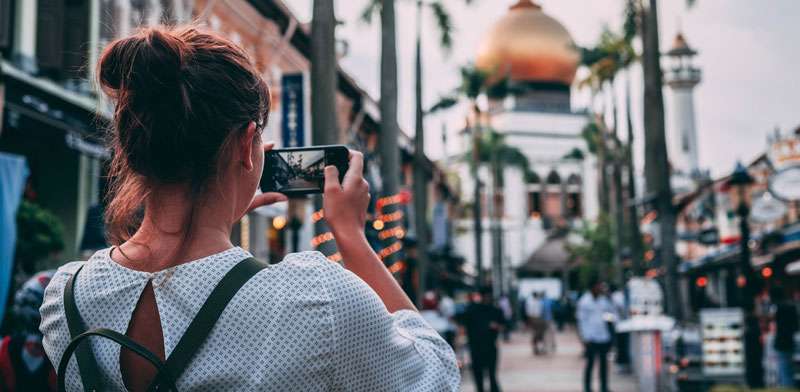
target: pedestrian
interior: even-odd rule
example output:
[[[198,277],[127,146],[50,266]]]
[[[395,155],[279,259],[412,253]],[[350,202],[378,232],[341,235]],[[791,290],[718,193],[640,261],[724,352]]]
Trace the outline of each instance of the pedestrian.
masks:
[[[42,335],[38,328],[41,320],[39,309],[42,303],[45,289],[49,283],[55,271],[51,270],[37,273],[27,280],[15,294],[11,311],[13,328],[13,333],[0,339],[0,392],[31,391],[56,391],[56,373],[42,346]]]
[[[503,339],[506,342],[510,341],[510,335],[512,327],[513,319],[513,315],[512,306],[508,296],[502,294],[498,301],[497,305],[501,309],[504,318]]]
[[[217,33],[190,27],[147,27],[112,43],[102,52],[96,74],[114,106],[110,136],[110,200],[105,213],[111,247],[98,251],[86,262],[73,262],[60,267],[45,291],[41,326],[44,347],[52,363],[61,365],[68,345],[81,331],[97,334],[60,373],[67,390],[138,391],[149,389],[256,391],[319,390],[374,391],[457,391],[460,383],[453,351],[425,321],[368,243],[363,230],[370,196],[361,153],[352,151],[342,181],[335,166],[324,167],[324,215],[345,265],[332,262],[319,252],[292,253],[275,266],[263,263],[230,242],[233,227],[249,210],[288,199],[274,192],[255,196],[263,169],[265,152],[273,145],[261,142],[271,104],[268,87],[243,49]],[[156,377],[156,367],[165,365],[167,370]]]
[[[608,392],[607,354],[611,345],[612,336],[608,324],[610,317],[614,312],[613,306],[606,295],[605,282],[593,279],[590,283],[590,290],[579,299],[577,307],[577,319],[579,335],[585,349],[586,364],[584,372],[584,392],[590,392],[592,388],[592,375],[594,363],[598,361],[600,385],[601,392]]]
[[[615,359],[615,363],[620,373],[625,373],[629,372],[630,360],[630,347],[629,349],[630,335],[628,332],[620,332],[618,328],[614,328],[615,335],[613,340],[615,344],[615,348],[616,354]],[[611,301],[615,311],[615,314],[620,316],[620,319],[624,318],[627,314],[627,304],[626,295],[623,289],[612,286],[611,293]]]
[[[459,314],[457,319],[466,330],[471,359],[471,367],[477,392],[484,392],[484,374],[488,374],[491,392],[499,392],[500,389],[496,374],[498,362],[498,349],[496,344],[498,335],[503,329],[504,318],[501,310],[492,303],[492,288],[485,288],[472,293],[469,303],[463,313]]]
[[[456,350],[456,346],[457,326],[454,320],[456,305],[451,295],[447,293],[439,294],[439,302],[438,309],[441,316],[445,318],[447,322],[447,327],[444,334],[445,339],[454,351]]]
[[[554,319],[554,301],[547,296],[546,292],[541,292],[540,295],[542,303],[542,318],[544,322],[544,335],[543,339],[544,349],[544,353],[554,353],[556,349]]]
[[[534,291],[526,302],[526,314],[528,318],[530,327],[532,334],[532,338],[531,342],[532,346],[533,354],[538,356],[542,354],[544,350],[543,346],[546,329],[546,322],[543,317],[544,306],[541,293]]]
[[[773,346],[777,354],[778,370],[778,386],[790,388],[795,387],[794,374],[794,362],[793,357],[795,350],[795,342],[794,337],[798,330],[798,313],[794,303],[786,300],[786,295],[782,288],[778,287],[773,287],[770,291],[770,298],[773,305],[772,309],[775,331]]]

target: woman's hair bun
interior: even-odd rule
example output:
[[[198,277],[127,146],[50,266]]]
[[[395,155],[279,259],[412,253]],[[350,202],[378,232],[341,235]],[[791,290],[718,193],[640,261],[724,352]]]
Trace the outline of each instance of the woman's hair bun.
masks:
[[[110,95],[115,96],[125,92],[148,93],[148,92],[159,93],[161,89],[179,87],[182,68],[189,54],[190,49],[182,40],[171,32],[156,28],[147,28],[134,35],[114,42],[103,52],[98,67],[98,72],[100,84]]]

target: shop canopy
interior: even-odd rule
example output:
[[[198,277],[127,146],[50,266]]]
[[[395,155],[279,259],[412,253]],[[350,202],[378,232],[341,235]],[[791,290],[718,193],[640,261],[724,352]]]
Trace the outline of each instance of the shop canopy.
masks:
[[[567,249],[567,238],[563,235],[549,237],[542,246],[538,248],[518,270],[518,274],[522,276],[541,274],[546,274],[567,269],[570,267],[571,257]]]

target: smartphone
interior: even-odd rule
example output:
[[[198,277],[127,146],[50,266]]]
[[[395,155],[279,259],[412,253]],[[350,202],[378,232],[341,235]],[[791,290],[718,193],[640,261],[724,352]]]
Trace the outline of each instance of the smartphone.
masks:
[[[264,170],[260,184],[261,192],[279,192],[289,196],[323,193],[324,188],[324,167],[331,165],[336,166],[339,173],[339,178],[341,182],[349,166],[349,149],[343,145],[329,145],[327,146],[320,146],[297,148],[274,149],[266,152]]]

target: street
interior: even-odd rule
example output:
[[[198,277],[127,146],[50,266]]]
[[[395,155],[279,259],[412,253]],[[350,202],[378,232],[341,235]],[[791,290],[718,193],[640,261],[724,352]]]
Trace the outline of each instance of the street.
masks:
[[[573,329],[566,329],[556,335],[557,349],[554,355],[533,357],[530,346],[530,334],[526,331],[513,334],[510,342],[501,344],[501,357],[498,377],[503,392],[581,392],[582,384],[583,360],[581,356],[582,348]],[[618,375],[614,366],[610,363],[609,370],[609,388],[615,392],[632,392],[636,390],[633,378],[629,376]],[[466,369],[462,374],[462,391],[467,392],[475,391],[471,373]],[[595,368],[595,390],[599,390],[597,383],[597,371]]]

